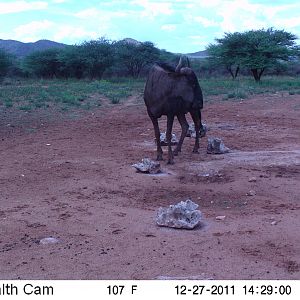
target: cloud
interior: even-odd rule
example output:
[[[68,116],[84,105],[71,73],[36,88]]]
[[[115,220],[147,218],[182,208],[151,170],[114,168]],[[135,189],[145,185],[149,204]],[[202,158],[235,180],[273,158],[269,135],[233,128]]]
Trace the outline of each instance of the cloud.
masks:
[[[114,17],[124,17],[128,16],[128,12],[122,11],[113,11],[101,10],[94,7],[86,9],[85,9],[74,14],[75,17],[83,19],[100,18],[108,20]]]
[[[98,17],[100,15],[100,11],[95,8],[89,8],[78,12],[74,14],[74,16],[80,18],[85,19]]]
[[[198,4],[205,9],[214,10],[215,15],[221,18],[220,27],[224,32],[230,32],[264,28],[275,26],[286,28],[290,28],[298,26],[299,24],[297,17],[291,18],[289,11],[299,11],[300,7],[298,3],[285,4],[285,2],[271,5],[265,1],[258,1],[254,2],[250,0],[215,0],[205,1],[199,0]],[[196,16],[195,20],[200,22],[203,26],[208,27],[209,23],[202,17]],[[279,17],[281,14],[286,14],[285,17]],[[212,22],[213,26],[218,24]]]
[[[48,20],[41,21],[33,21],[27,24],[20,25],[14,29],[14,38],[21,41],[26,42],[34,42],[41,39],[48,39],[56,41],[69,43],[73,43],[73,41],[80,41],[92,39],[96,39],[105,34],[105,28],[102,33],[101,30],[95,31],[86,29],[85,27],[80,25],[58,24]]]
[[[170,15],[174,13],[171,2],[152,1],[150,0],[135,0],[130,2],[131,5],[135,5],[140,6],[144,9],[141,13],[141,17],[146,17],[153,18],[158,16],[159,15]]]
[[[281,18],[277,18],[274,23],[275,23],[276,27],[285,28],[289,30],[294,29],[298,27],[300,27],[300,18],[298,17],[292,17],[294,18],[289,18],[285,19]]]
[[[66,40],[82,40],[95,39],[99,37],[99,32],[91,31],[87,30],[82,26],[61,25],[59,25],[54,35],[53,34],[53,39],[56,41],[60,41],[62,42]]]
[[[15,2],[10,2],[0,3],[0,14],[8,14],[24,12],[24,11],[41,10],[45,9],[48,7],[48,3],[47,2],[37,1],[33,2],[23,1],[13,1]]]
[[[41,21],[33,21],[27,24],[21,25],[15,28],[14,31],[14,38],[21,40],[25,42],[32,42],[42,38],[46,38],[44,36],[44,32],[52,27],[53,27],[54,23],[48,20],[45,20]]]
[[[161,26],[161,29],[165,31],[172,31],[176,30],[177,26],[174,24],[165,24]]]
[[[208,43],[205,36],[201,35],[192,35],[187,37],[192,41],[189,42],[193,45],[195,45],[205,47],[209,44]]]
[[[210,20],[204,17],[200,16],[197,16],[193,18],[194,20],[195,21],[201,24],[205,27],[210,27],[217,26],[220,24],[214,21],[215,20]]]

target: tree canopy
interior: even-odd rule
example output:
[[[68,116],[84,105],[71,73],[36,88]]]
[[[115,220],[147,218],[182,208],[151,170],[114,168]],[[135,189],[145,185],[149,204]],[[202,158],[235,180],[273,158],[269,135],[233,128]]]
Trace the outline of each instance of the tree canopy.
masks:
[[[112,66],[114,58],[113,48],[112,43],[108,40],[104,38],[99,38],[101,39],[88,41],[80,45],[81,54],[83,54],[83,59],[85,64],[87,75],[92,79],[96,78],[101,79],[106,69]]]
[[[50,78],[57,77],[60,75],[60,71],[61,63],[58,58],[58,56],[61,50],[59,49],[54,48],[46,50],[34,52],[26,57],[24,61],[24,68],[29,74],[33,74],[39,77],[43,77]]]
[[[287,61],[299,53],[299,48],[295,44],[296,36],[283,30],[276,30],[270,27],[269,29],[253,30],[241,33],[237,32],[233,33],[226,33],[223,39],[216,39],[217,44],[212,44],[207,48],[211,60],[215,60],[215,62],[224,66],[231,74],[234,79],[236,77],[240,66],[250,69],[255,80],[259,81],[264,71],[268,68],[273,67],[282,61]],[[236,69],[235,73],[233,73],[233,69],[234,65]]]
[[[117,63],[126,68],[129,74],[133,77],[138,77],[142,69],[146,66],[150,64],[155,62],[159,58],[160,52],[151,42],[135,43],[124,40],[115,43],[115,51]]]
[[[1,49],[0,50],[0,78],[5,76],[7,73],[9,68],[12,64],[11,55],[10,55],[5,51]]]

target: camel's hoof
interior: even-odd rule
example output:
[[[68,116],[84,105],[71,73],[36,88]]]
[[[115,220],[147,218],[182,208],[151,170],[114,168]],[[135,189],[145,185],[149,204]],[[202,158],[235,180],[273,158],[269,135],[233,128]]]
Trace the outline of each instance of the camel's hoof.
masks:
[[[194,149],[192,152],[198,154],[199,154],[199,151]]]

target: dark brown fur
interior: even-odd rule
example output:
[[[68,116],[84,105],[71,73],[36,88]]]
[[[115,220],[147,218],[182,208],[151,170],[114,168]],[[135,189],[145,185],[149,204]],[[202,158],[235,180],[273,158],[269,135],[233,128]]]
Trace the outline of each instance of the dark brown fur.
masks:
[[[148,114],[153,123],[157,146],[157,160],[162,160],[162,156],[163,152],[160,143],[160,133],[158,125],[158,119],[163,115],[167,115],[167,131],[166,136],[168,144],[168,163],[173,164],[173,154],[177,155],[181,150],[182,144],[188,129],[188,124],[185,117],[185,113],[190,113],[195,124],[196,136],[195,144],[193,152],[198,152],[199,146],[200,129],[202,129],[201,118],[201,110],[203,107],[203,95],[196,76],[192,69],[188,68],[180,68],[178,72],[174,71],[170,68],[158,65],[154,65],[151,69],[149,73],[144,92],[144,99]],[[173,153],[171,147],[171,136],[173,123],[175,115],[177,117],[182,129],[181,137],[177,146]]]

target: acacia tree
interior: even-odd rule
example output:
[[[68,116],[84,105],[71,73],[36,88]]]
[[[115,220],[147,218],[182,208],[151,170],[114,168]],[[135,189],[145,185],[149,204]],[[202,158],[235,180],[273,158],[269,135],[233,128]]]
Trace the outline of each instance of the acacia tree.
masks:
[[[10,55],[5,51],[1,49],[0,50],[0,78],[4,77],[7,73],[9,68],[12,64],[12,60]]]
[[[224,39],[217,39],[217,44],[208,46],[208,50],[210,55],[210,60],[214,60],[221,65],[225,65],[227,69],[231,74],[233,78],[235,78],[240,67],[242,66],[250,69],[256,82],[259,82],[264,72],[267,68],[273,67],[281,61],[288,61],[299,52],[299,47],[295,45],[296,36],[283,30],[275,30],[272,28],[269,29],[253,30],[241,33],[226,33]],[[236,70],[235,75],[232,71],[232,66],[236,64]]]
[[[61,63],[61,72],[64,77],[74,77],[78,79],[81,79],[84,75],[86,71],[87,67],[85,56],[83,49],[83,47],[75,45],[73,46],[69,46],[67,47],[60,53],[58,58]]]
[[[234,80],[237,76],[240,70],[241,58],[242,54],[240,52],[240,46],[243,40],[242,34],[238,32],[233,33],[225,33],[225,37],[220,39],[216,39],[217,44],[210,44],[207,49],[209,56],[209,61],[212,66],[223,65],[226,69],[231,75]]]
[[[101,39],[88,41],[80,45],[80,50],[82,51],[84,58],[84,62],[88,76],[92,79],[96,78],[101,79],[106,69],[112,66],[114,59],[112,43],[108,40],[104,38],[99,38]]]
[[[124,40],[115,43],[115,52],[117,63],[126,68],[130,76],[134,77],[138,77],[143,68],[148,65],[154,62],[159,59],[160,52],[151,42],[135,43]]]
[[[272,28],[265,30],[263,29],[254,31],[254,30],[249,31],[244,33],[244,42],[241,46],[241,50],[243,54],[241,61],[242,65],[250,69],[256,82],[259,82],[264,71],[268,68],[276,66],[281,61],[288,61],[299,51],[297,46],[295,46],[295,41],[297,38],[294,34],[287,32],[283,30],[275,30]]]
[[[60,76],[61,64],[59,60],[59,55],[62,50],[60,49],[53,48],[42,51],[36,51],[25,57],[23,66],[24,70],[39,77],[44,77],[51,78]]]

